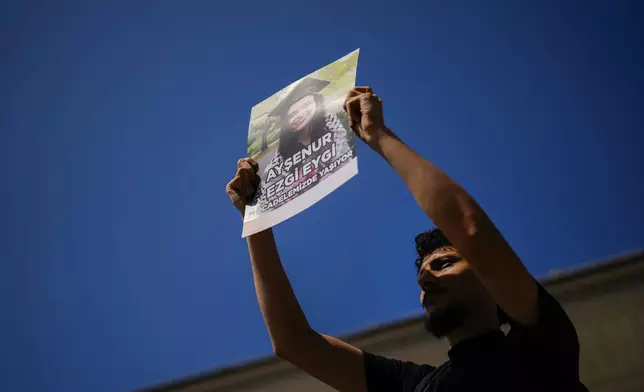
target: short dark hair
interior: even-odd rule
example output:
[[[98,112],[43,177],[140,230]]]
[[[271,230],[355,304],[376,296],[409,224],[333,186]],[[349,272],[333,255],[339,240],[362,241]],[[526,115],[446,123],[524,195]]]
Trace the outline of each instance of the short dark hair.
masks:
[[[419,272],[425,257],[440,249],[453,247],[449,240],[445,237],[441,230],[437,228],[433,228],[428,231],[418,234],[415,238],[417,257],[415,261],[417,272]]]
[[[417,257],[415,261],[415,265],[418,273],[420,272],[420,269],[425,258],[432,253],[442,249],[451,248],[455,249],[451,242],[446,238],[442,231],[438,228],[434,228],[419,234],[415,237],[415,242]],[[510,323],[511,320],[507,314],[497,305],[497,312],[500,324],[505,324]]]

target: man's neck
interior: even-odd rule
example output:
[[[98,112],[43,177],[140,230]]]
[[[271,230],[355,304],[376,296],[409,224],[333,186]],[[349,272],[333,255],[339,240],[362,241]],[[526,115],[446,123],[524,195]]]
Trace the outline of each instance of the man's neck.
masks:
[[[451,348],[452,347],[461,342],[471,338],[491,332],[499,330],[498,320],[492,320],[485,322],[480,322],[480,319],[476,322],[472,321],[464,324],[464,325],[452,331],[446,335]]]

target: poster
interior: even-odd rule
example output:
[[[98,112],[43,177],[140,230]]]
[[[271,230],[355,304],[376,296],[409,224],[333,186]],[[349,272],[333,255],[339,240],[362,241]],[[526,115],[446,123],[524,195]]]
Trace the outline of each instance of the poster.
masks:
[[[342,106],[347,94],[355,85],[359,49],[296,81],[253,107],[248,134],[247,155],[258,162],[261,184],[245,209],[242,238],[269,228],[305,210],[332,192],[358,173],[356,150],[356,136],[349,128],[347,115]]]

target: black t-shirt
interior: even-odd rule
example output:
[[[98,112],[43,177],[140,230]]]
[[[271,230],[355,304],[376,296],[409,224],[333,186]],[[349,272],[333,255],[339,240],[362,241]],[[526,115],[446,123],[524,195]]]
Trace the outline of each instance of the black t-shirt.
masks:
[[[390,359],[364,352],[365,373],[369,392],[393,392],[518,391],[553,391],[588,392],[579,379],[579,343],[575,328],[560,305],[542,286],[538,284],[538,319],[536,325],[527,327],[511,322],[511,331],[506,335],[497,331],[475,337],[459,343],[449,351],[449,361],[437,367]]]

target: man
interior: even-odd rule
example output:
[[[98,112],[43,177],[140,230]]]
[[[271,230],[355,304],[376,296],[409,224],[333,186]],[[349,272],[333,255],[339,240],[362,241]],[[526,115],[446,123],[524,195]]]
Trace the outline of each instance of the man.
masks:
[[[401,177],[423,211],[440,229],[416,236],[418,278],[421,303],[427,317],[426,326],[435,336],[448,338],[450,344],[449,361],[437,367],[406,362],[374,355],[332,337],[321,334],[312,329],[299,305],[281,264],[271,229],[261,232],[247,238],[257,296],[269,333],[275,354],[339,391],[355,392],[404,391],[428,392],[439,391],[587,391],[579,380],[579,344],[574,327],[559,304],[534,279],[485,213],[466,191],[437,167],[418,155],[385,126],[381,99],[368,87],[357,87],[348,94],[345,104],[351,127],[362,140],[385,159]],[[248,158],[238,161],[237,174],[226,187],[230,198],[243,215],[246,198],[258,187],[257,164]],[[508,322],[512,328],[506,337],[500,330],[500,322]]]

